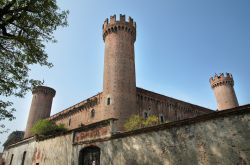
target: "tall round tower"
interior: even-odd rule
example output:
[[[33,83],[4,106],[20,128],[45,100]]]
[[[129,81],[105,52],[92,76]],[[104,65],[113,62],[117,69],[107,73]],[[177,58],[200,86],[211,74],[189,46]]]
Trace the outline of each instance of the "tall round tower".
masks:
[[[107,18],[103,25],[103,39],[105,43],[104,68],[103,91],[103,96],[104,114],[104,118],[115,118],[119,119],[117,122],[117,128],[122,131],[125,120],[132,114],[136,112],[136,86],[135,71],[134,48],[134,43],[136,39],[136,24],[130,16],[127,22],[125,16],[126,15],[120,15],[120,20],[116,20],[116,15],[110,17],[110,22]]]
[[[222,110],[233,108],[239,106],[236,95],[234,89],[234,81],[232,75],[233,74],[228,73],[227,72],[225,76],[222,72],[219,76],[217,74],[213,77],[210,78],[210,82],[211,86],[214,91],[215,96],[217,101],[217,107],[219,111]]]
[[[50,116],[51,109],[53,98],[55,95],[56,91],[53,89],[49,87],[43,86],[38,86],[34,88],[32,92],[33,96],[31,105],[29,113],[28,121],[27,122],[26,129],[24,137],[25,138],[32,136],[31,129],[34,124],[39,120],[47,118]]]

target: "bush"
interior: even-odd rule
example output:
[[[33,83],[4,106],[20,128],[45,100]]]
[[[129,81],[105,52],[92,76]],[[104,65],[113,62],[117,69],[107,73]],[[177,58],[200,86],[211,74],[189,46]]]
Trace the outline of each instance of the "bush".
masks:
[[[137,129],[144,127],[152,126],[155,125],[159,124],[159,120],[157,116],[153,115],[148,116],[148,118],[146,119],[143,118],[138,115],[133,115],[125,122],[124,127],[126,131],[129,131]]]
[[[138,115],[133,115],[125,122],[124,126],[126,131],[127,130],[128,131],[133,130],[139,128],[143,127],[142,126],[142,124],[143,118]]]
[[[143,126],[146,127],[147,127],[159,124],[159,120],[157,116],[153,115],[149,115],[151,116],[147,116],[149,117],[143,121]]]
[[[39,120],[39,121],[35,123],[35,125],[31,128],[31,132],[34,134],[43,135],[47,135],[54,134],[59,132],[63,132],[67,131],[67,130],[64,125],[65,124],[61,124],[57,125],[53,122],[48,120]]]

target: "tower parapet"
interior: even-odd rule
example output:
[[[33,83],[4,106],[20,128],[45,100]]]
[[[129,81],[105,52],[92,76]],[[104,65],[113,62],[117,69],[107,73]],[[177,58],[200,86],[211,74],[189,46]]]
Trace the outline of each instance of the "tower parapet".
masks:
[[[116,15],[110,16],[110,21],[107,17],[105,21],[104,20],[103,29],[103,40],[105,41],[106,36],[111,33],[117,33],[115,32],[122,30],[120,31],[125,31],[131,35],[133,39],[134,43],[136,39],[136,24],[131,17],[128,17],[128,21],[126,21],[126,16],[121,14],[120,15],[120,20],[116,20]]]
[[[215,74],[215,76],[210,78],[209,80],[211,87],[214,91],[215,96],[217,101],[217,109],[220,110],[228,109],[233,108],[239,106],[238,102],[234,89],[234,82],[232,74],[228,73],[224,74],[225,73],[220,73],[219,75]]]
[[[38,86],[34,88],[32,92],[32,94],[39,93],[46,94],[47,95],[48,94],[52,96],[53,98],[55,96],[56,92],[54,89],[46,86]]]
[[[224,76],[224,73],[220,73],[219,75],[215,74],[215,76],[210,78],[210,81],[209,79],[211,87],[214,88],[218,86],[225,85],[229,85],[234,86],[234,82],[233,77],[231,73],[226,73]]]

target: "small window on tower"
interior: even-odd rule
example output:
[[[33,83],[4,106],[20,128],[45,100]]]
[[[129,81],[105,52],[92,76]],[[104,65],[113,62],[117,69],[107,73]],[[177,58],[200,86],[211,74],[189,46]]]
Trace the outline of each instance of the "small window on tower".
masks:
[[[91,118],[94,118],[95,114],[95,110],[93,108],[91,111]]]
[[[110,105],[111,100],[109,99],[111,98],[107,98],[107,105]]]

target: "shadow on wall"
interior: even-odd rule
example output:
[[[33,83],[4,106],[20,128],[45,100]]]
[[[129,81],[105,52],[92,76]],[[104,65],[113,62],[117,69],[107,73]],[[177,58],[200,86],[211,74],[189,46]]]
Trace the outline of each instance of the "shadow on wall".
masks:
[[[250,120],[249,116],[240,115],[238,116],[233,116],[225,118],[219,118],[215,120],[212,120],[180,127],[174,127],[169,129],[131,136],[107,141],[105,145],[101,144],[100,145],[102,149],[101,158],[101,162],[110,164],[142,165],[140,164],[147,165],[173,164],[182,165],[207,164],[223,164],[227,165],[244,164],[250,163],[250,143],[246,143],[250,136]]]

